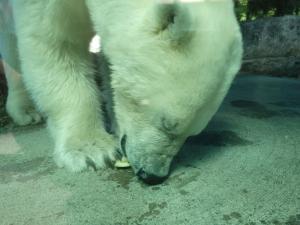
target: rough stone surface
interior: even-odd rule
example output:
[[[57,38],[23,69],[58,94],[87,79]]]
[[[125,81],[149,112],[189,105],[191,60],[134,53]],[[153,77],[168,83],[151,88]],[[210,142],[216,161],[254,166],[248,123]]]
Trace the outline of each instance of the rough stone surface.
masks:
[[[244,41],[244,62],[242,67],[242,71],[247,72],[262,73],[279,76],[284,76],[299,77],[300,73],[300,16],[285,16],[283,17],[271,18],[242,23],[241,25]]]

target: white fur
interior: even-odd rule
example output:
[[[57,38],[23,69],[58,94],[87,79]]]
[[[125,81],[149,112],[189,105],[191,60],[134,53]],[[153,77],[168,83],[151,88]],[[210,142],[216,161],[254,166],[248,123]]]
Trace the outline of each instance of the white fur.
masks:
[[[240,65],[242,49],[240,32],[233,11],[233,4],[231,0],[179,1],[175,4],[173,1],[163,2],[152,0],[79,0],[75,1],[65,0],[38,1],[34,0],[11,0],[13,4],[23,76],[26,87],[30,92],[39,110],[46,114],[49,126],[56,143],[55,154],[58,164],[74,171],[81,171],[90,165],[99,168],[104,166],[105,157],[114,160],[114,151],[117,146],[115,138],[105,132],[100,109],[101,99],[94,78],[91,56],[88,52],[88,44],[95,30],[101,36],[102,44],[101,48],[111,64],[112,87],[114,92],[114,106],[118,127],[117,136],[121,137],[126,134],[128,138],[126,149],[129,160],[136,172],[142,168],[149,173],[165,177],[171,160],[187,137],[198,133],[204,128],[222,101]]]

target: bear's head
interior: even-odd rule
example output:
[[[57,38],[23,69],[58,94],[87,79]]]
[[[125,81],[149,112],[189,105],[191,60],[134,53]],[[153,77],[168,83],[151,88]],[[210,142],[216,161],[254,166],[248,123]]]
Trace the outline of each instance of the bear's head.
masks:
[[[160,183],[168,176],[171,162],[180,149],[187,137],[200,133],[204,128],[217,110],[229,88],[231,83],[240,67],[242,54],[242,41],[239,26],[235,17],[233,4],[232,0],[182,0],[177,2],[169,1],[156,2],[137,14],[135,19],[136,23],[128,28],[128,33],[120,34],[120,41],[112,46],[107,45],[107,49],[111,49],[107,54],[112,65],[112,86],[114,94],[114,106],[118,127],[118,133],[123,151],[126,155],[136,174],[147,183],[153,184]]]

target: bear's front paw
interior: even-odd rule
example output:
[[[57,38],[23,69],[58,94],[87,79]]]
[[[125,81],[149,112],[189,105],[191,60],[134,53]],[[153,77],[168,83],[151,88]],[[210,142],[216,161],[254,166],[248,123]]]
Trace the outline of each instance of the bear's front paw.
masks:
[[[17,125],[24,126],[38,123],[42,121],[42,117],[39,112],[36,111],[34,107],[32,102],[26,96],[14,95],[9,95],[6,104],[6,111]]]
[[[105,135],[101,135],[100,137],[86,140],[79,139],[75,142],[69,141],[62,146],[57,148],[54,154],[55,160],[59,167],[64,167],[68,169],[73,172],[80,172],[89,168],[96,170],[102,168],[112,165],[117,158],[116,143],[114,138],[107,134]]]
[[[15,123],[20,126],[25,126],[27,125],[40,123],[42,121],[42,117],[37,111],[33,110],[29,111],[21,110],[18,110],[14,111],[8,111],[9,115],[10,115],[14,122]]]

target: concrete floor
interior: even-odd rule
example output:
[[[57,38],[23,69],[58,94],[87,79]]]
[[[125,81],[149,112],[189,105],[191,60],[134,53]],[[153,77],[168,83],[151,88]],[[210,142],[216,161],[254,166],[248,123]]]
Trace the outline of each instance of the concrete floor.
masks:
[[[236,80],[226,100],[208,127],[202,134],[187,141],[173,166],[171,177],[163,185],[147,186],[138,181],[130,170],[110,170],[72,174],[55,166],[51,157],[53,145],[44,127],[16,128],[12,126],[2,127],[0,137],[0,225],[7,225],[158,225],[300,225],[300,81],[275,78],[243,76]]]

